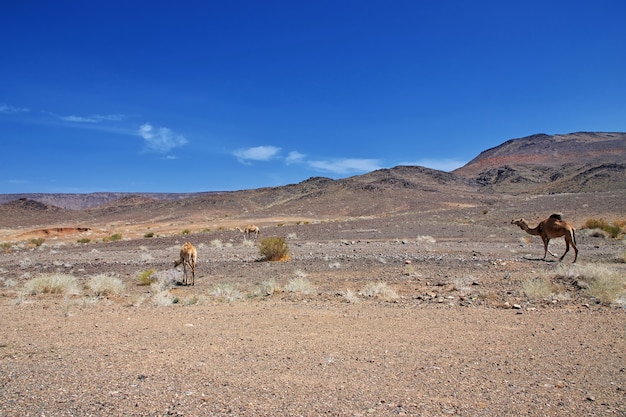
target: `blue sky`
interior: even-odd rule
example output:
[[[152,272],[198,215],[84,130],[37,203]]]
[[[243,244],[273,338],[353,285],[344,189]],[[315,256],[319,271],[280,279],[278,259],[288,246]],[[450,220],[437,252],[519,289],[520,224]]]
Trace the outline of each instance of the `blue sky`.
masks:
[[[463,165],[481,152],[507,140],[537,133],[559,134],[580,131],[626,131],[626,1],[370,1],[366,0],[266,1],[73,1],[41,2],[27,1],[0,3],[0,193],[175,192],[237,190],[296,183],[313,176],[341,178],[408,163],[448,171]]]

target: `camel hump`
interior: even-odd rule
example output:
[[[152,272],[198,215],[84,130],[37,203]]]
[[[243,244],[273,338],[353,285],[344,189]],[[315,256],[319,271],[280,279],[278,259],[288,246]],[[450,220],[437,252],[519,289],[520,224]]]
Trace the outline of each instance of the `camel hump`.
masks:
[[[563,218],[563,217],[562,213],[554,213],[549,216],[549,217],[553,219],[562,220]]]

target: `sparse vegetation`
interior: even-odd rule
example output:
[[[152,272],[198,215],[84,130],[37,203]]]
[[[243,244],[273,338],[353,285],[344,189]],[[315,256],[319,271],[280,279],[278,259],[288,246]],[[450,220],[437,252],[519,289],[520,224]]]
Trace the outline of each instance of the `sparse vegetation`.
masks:
[[[124,285],[121,279],[107,275],[101,274],[91,278],[88,284],[88,288],[92,291],[93,295],[98,297],[105,296],[117,296],[121,295],[124,291]]]
[[[148,232],[144,234],[144,238],[150,238],[154,237],[154,232]]]
[[[184,229],[181,233],[184,235],[187,235],[191,233],[192,232],[188,229]]]
[[[6,252],[9,252],[11,249],[13,245],[11,242],[3,242],[1,243],[0,244],[0,249],[1,249]]]
[[[565,265],[559,264],[556,271],[556,275],[574,282],[578,288],[582,289],[585,295],[595,299],[599,302],[606,305],[616,303],[626,295],[626,276],[619,269],[605,265],[594,264],[574,265]]]
[[[428,243],[432,244],[436,243],[436,241],[433,237],[429,236],[426,236],[420,235],[416,237],[416,242],[419,243]]]
[[[37,247],[41,246],[45,241],[45,239],[43,238],[33,238],[28,241],[30,245]]]
[[[287,244],[284,238],[280,237],[269,237],[262,240],[259,246],[259,250],[264,259],[270,261],[283,261],[288,259],[289,253],[289,249]]]
[[[396,301],[399,297],[396,291],[392,287],[388,286],[386,282],[370,282],[361,292],[365,297],[379,298],[386,301]]]
[[[350,289],[345,290],[347,291],[340,292],[340,294],[344,299],[346,303],[350,303],[352,304],[360,302],[360,298],[359,298],[357,293]]]
[[[62,294],[71,295],[80,293],[76,279],[74,276],[63,274],[48,274],[46,275],[41,275],[26,282],[24,288],[27,293],[31,295],[34,295],[42,293],[53,294]]]
[[[243,297],[240,291],[235,288],[233,284],[223,283],[217,285],[210,294],[213,296],[218,298],[225,302],[230,303],[239,299],[242,299]]]
[[[599,219],[588,219],[584,224],[583,228],[588,229],[598,229],[603,231],[613,238],[618,238],[624,233],[623,228],[626,224],[626,220],[617,220],[612,223],[607,222],[605,219],[601,218]]]
[[[90,242],[91,240],[88,238],[80,238],[82,239],[78,239],[77,242],[78,243],[82,244],[86,244]]]
[[[546,299],[561,293],[563,292],[563,287],[559,285],[554,283],[547,277],[539,277],[537,278],[529,279],[522,284],[522,288],[524,293],[528,298],[533,299]]]
[[[139,285],[151,285],[156,279],[155,275],[154,275],[156,271],[155,269],[150,269],[140,272],[138,277]]]
[[[104,240],[102,241],[107,242],[118,241],[122,239],[122,235],[118,233],[116,233],[102,239]]]
[[[285,287],[285,291],[293,293],[299,293],[307,295],[315,292],[315,289],[311,282],[305,277],[296,277],[291,279]]]

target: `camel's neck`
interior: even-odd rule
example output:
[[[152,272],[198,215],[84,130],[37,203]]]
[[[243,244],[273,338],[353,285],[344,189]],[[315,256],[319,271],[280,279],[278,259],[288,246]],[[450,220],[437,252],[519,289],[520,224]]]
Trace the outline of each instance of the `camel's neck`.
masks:
[[[530,228],[527,223],[522,223],[521,222],[520,227],[529,234],[534,235],[540,235],[540,224],[535,227],[536,228]]]

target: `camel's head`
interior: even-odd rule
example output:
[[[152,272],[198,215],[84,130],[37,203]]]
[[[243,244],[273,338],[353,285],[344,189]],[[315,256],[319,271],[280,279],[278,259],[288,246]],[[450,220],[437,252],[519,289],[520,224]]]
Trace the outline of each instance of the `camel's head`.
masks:
[[[520,227],[523,227],[523,225],[527,225],[527,223],[523,218],[519,218],[521,219],[511,220],[511,224],[514,224]]]

